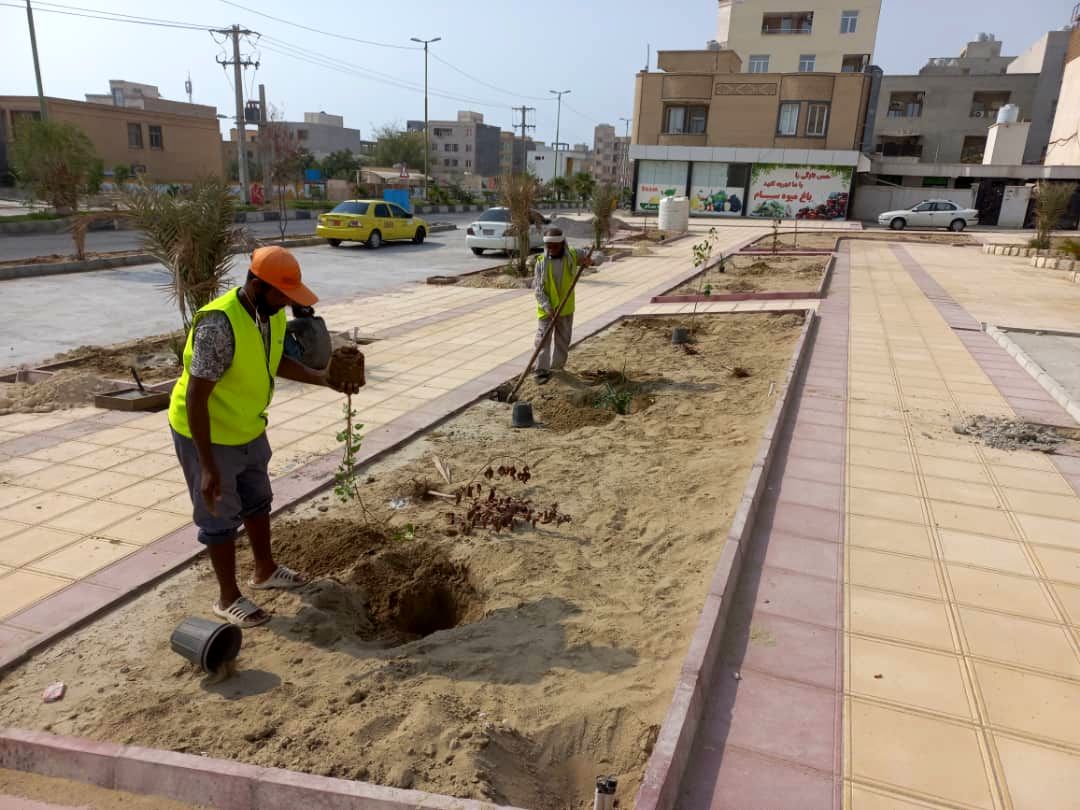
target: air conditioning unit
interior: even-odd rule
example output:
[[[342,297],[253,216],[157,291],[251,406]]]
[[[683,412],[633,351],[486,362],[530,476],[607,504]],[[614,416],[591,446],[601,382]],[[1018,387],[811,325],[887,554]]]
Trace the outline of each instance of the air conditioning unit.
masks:
[[[984,117],[985,113],[982,111],[976,111],[973,113],[973,117],[980,118]]]

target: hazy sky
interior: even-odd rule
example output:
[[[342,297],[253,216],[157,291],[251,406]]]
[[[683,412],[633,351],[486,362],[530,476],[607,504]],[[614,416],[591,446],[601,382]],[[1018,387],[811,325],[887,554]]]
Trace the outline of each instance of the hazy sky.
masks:
[[[326,0],[304,3],[281,0],[238,0],[240,5],[291,22],[360,39],[411,47],[410,37],[443,37],[432,49],[431,70],[431,91],[461,98],[431,97],[431,119],[454,118],[459,108],[481,111],[487,122],[509,129],[515,119],[510,107],[525,103],[538,109],[531,116],[537,139],[553,141],[556,126],[555,103],[548,90],[573,90],[563,101],[561,141],[592,143],[592,126],[605,121],[624,131],[618,118],[631,116],[634,73],[644,65],[647,44],[656,49],[696,49],[715,36],[715,0],[545,0],[486,0],[482,2]],[[205,31],[156,27],[48,13],[45,8],[74,7],[219,27],[237,23],[264,35],[241,48],[262,62],[258,70],[245,72],[246,89],[265,82],[269,100],[293,121],[316,109],[338,114],[367,138],[376,124],[423,117],[423,52],[374,46],[301,29],[219,0],[175,2],[124,0],[65,0],[61,3],[35,3],[35,18],[45,93],[82,100],[85,93],[107,93],[109,78],[156,84],[165,98],[184,99],[184,81],[190,71],[195,102],[213,105],[222,113],[233,115],[232,77],[214,61],[226,51]],[[1048,30],[1065,26],[1074,0],[885,0],[875,60],[888,73],[915,73],[928,57],[954,55],[981,30],[997,34],[1007,54],[1017,54]],[[22,0],[0,0],[0,95],[35,93],[30,46]],[[309,63],[327,59],[334,60],[334,69]]]

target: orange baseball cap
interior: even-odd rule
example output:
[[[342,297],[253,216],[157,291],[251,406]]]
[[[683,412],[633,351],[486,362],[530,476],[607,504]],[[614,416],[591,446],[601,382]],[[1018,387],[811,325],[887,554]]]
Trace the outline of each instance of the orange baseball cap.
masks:
[[[257,277],[286,295],[296,304],[309,307],[317,302],[318,298],[302,281],[300,265],[291,252],[280,246],[265,246],[257,249],[252,253],[250,271]]]

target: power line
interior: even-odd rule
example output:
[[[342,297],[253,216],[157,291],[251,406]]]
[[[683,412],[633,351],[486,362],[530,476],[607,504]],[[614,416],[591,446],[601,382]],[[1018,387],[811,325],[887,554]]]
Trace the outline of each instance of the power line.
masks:
[[[157,27],[202,31],[212,29],[212,26],[146,17],[140,17],[93,9],[36,2],[34,6],[34,11],[42,13],[51,13],[87,19],[92,19],[123,23],[147,25]],[[26,6],[8,2],[0,2],[0,6],[24,10]]]
[[[290,26],[327,36],[377,47],[405,50],[420,50],[422,49],[409,46],[368,40],[315,28],[271,15],[229,0],[221,0],[223,3]]]
[[[550,101],[550,98],[521,94],[509,91],[489,83],[457,67],[448,61],[432,53],[432,58],[469,79],[495,91],[519,98],[535,101]]]

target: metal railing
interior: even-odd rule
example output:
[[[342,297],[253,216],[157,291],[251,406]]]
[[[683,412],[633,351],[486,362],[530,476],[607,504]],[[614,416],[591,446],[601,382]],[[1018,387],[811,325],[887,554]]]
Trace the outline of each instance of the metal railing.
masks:
[[[788,28],[763,26],[761,34],[812,34],[812,25],[807,26],[802,26],[797,28],[793,27]]]

